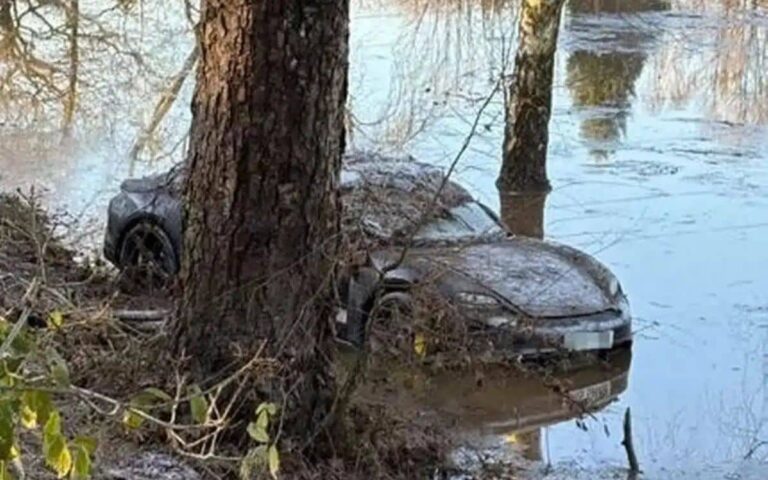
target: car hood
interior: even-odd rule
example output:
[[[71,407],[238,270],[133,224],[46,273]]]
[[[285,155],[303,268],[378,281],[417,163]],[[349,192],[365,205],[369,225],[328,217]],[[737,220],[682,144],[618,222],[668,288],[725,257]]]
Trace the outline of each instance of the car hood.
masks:
[[[566,246],[551,242],[519,237],[514,237],[499,242],[464,246],[413,249],[400,266],[388,275],[410,277],[405,279],[411,281],[423,279],[429,275],[436,279],[442,291],[449,296],[454,293],[465,292],[493,294],[501,301],[525,314],[535,317],[563,317],[587,315],[620,308],[619,299],[612,297],[610,283],[616,281],[608,269],[587,254]],[[397,259],[398,250],[390,250],[374,255],[374,263],[381,267]]]

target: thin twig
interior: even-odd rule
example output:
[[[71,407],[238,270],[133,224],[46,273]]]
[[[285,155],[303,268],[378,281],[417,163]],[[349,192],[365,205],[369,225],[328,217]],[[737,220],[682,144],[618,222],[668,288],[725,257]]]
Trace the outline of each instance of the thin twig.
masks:
[[[38,288],[38,280],[35,278],[30,284],[22,300],[25,305],[20,316],[5,339],[0,347],[0,358],[5,358],[14,341],[18,336],[26,325],[28,319],[31,313],[31,309],[28,305],[29,301],[37,294]]]
[[[629,466],[629,471],[631,478],[634,478],[637,474],[641,472],[634,448],[632,435],[631,418],[631,412],[628,406],[625,412],[623,425],[624,437],[622,444],[626,450]]]
[[[180,71],[173,78],[170,85],[163,93],[159,101],[156,106],[149,124],[136,141],[133,146],[130,153],[130,158],[135,159],[143,149],[174,103],[186,79],[196,63],[199,56],[199,49],[196,43],[192,51],[188,55]]]
[[[403,247],[397,260],[391,264],[383,267],[382,275],[399,267],[405,259],[420,229],[431,217],[433,211],[438,203],[443,192],[460,160],[466,151],[475,135],[481,119],[484,112],[494,97],[499,88],[501,83],[501,78],[496,83],[476,114],[470,130],[464,139],[461,147],[455,156],[442,180],[431,201],[409,233],[408,239]]]

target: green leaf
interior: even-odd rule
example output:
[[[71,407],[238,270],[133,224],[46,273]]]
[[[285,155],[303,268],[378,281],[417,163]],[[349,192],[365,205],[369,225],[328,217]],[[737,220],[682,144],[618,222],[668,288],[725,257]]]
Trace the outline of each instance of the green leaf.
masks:
[[[413,347],[414,347],[414,351],[419,358],[425,358],[427,351],[427,344],[426,337],[420,333],[416,333],[414,338],[414,342]]]
[[[61,421],[59,412],[54,410],[49,415],[49,417],[44,427],[44,436],[55,436],[61,434]]]
[[[255,472],[261,469],[267,462],[267,448],[265,444],[257,447],[250,449],[242,460],[240,466],[240,478],[243,480],[251,480],[253,477]]]
[[[250,422],[247,428],[247,431],[251,438],[258,442],[263,443],[269,442],[269,436],[265,428],[259,425],[255,422]]]
[[[202,393],[200,387],[196,385],[189,386],[188,393],[190,396],[190,407],[193,420],[198,424],[203,424],[207,421],[208,411],[208,404]]]
[[[143,424],[145,419],[138,412],[142,413],[161,402],[172,402],[173,400],[168,394],[157,388],[150,387],[143,390],[132,398],[130,402],[131,407],[126,409],[123,414],[122,421],[123,425],[129,429],[137,429]]]
[[[11,345],[12,349],[11,356],[18,359],[22,359],[36,348],[36,344],[34,338],[29,335],[24,328],[19,335],[13,339]]]
[[[53,380],[58,384],[67,388],[70,384],[70,376],[69,371],[65,363],[61,363],[53,366],[51,373]]]
[[[49,313],[48,320],[49,327],[56,328],[61,328],[64,322],[64,318],[62,312],[58,310],[55,310]]]
[[[258,414],[256,422],[259,427],[262,428],[266,430],[269,424],[269,415],[268,415],[267,411],[262,411]]]
[[[57,442],[59,438],[63,438],[61,432],[61,421],[59,413],[54,410],[49,416],[48,420],[44,426],[43,431],[43,455],[45,459],[49,458],[52,446]]]
[[[130,403],[131,406],[140,408],[143,410],[147,410],[155,405],[164,401],[167,396],[167,395],[159,389],[146,389],[135,395],[131,398]]]
[[[256,408],[255,414],[257,417],[263,412],[267,413],[271,416],[275,416],[277,412],[277,405],[273,403],[269,402],[263,402]]]
[[[123,425],[129,429],[134,430],[140,428],[144,421],[144,418],[136,413],[133,408],[129,408],[124,411],[122,421]]]
[[[12,460],[14,451],[15,441],[13,415],[12,405],[10,400],[6,399],[0,402],[0,461],[6,462]]]
[[[69,387],[70,383],[70,373],[66,362],[55,349],[49,348],[45,353],[47,358],[53,380],[60,386]]]
[[[13,478],[10,474],[8,470],[8,461],[0,461],[0,480],[13,480]]]
[[[269,448],[268,455],[269,471],[273,478],[276,478],[280,468],[280,462],[279,453],[275,444],[271,444]]]
[[[74,445],[79,448],[83,448],[89,455],[93,455],[96,450],[97,446],[97,441],[94,437],[78,436],[72,441]]]
[[[37,424],[45,425],[47,422],[52,409],[52,403],[50,393],[33,390],[28,390],[23,393],[21,397],[21,410],[20,412],[21,422],[24,427],[30,429],[36,428]]]
[[[90,478],[91,474],[91,463],[90,452],[84,447],[80,445],[77,445],[74,451],[74,460],[71,472],[71,480],[86,480]]]
[[[173,402],[173,398],[168,394],[160,389],[152,387],[148,387],[143,392],[150,396],[156,398],[165,402]]]
[[[20,422],[24,428],[29,429],[33,429],[37,427],[37,413],[26,403],[22,403],[19,414]]]
[[[72,457],[64,437],[60,433],[51,438],[47,451],[45,453],[45,459],[46,465],[52,469],[56,473],[58,478],[63,478],[69,473],[72,467]]]

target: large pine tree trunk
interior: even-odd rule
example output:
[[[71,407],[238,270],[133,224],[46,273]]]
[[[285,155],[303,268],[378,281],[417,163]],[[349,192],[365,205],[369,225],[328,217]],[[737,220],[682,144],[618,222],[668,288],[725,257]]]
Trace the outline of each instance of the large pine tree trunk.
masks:
[[[514,73],[505,91],[505,108],[506,124],[503,148],[503,164],[497,184],[503,192],[525,192],[548,191],[550,187],[546,171],[546,157],[548,141],[548,125],[550,117],[555,53],[562,7],[566,0],[522,0],[519,29],[519,42],[515,60]]]
[[[186,355],[195,378],[204,379],[249,358],[265,340],[267,353],[280,360],[280,379],[267,394],[282,402],[281,391],[289,393],[285,435],[299,432],[327,411],[333,388],[328,355],[333,342],[329,296],[337,246],[339,219],[338,177],[345,140],[343,115],[347,88],[348,0],[307,1],[285,0],[203,0],[200,28],[200,60],[192,109],[193,116],[188,156],[189,174],[185,189],[185,241],[180,278],[181,298],[173,333],[177,353]]]

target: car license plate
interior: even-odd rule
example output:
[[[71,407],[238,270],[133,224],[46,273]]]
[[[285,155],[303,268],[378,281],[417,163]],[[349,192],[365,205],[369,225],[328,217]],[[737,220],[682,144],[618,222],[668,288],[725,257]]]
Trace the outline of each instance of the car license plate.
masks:
[[[568,394],[571,400],[579,403],[586,407],[596,405],[604,402],[611,397],[611,386],[610,381],[606,381],[591,386],[571,391]]]
[[[569,350],[578,351],[604,349],[609,349],[613,347],[614,335],[613,330],[599,332],[569,332],[564,335],[564,347]]]

